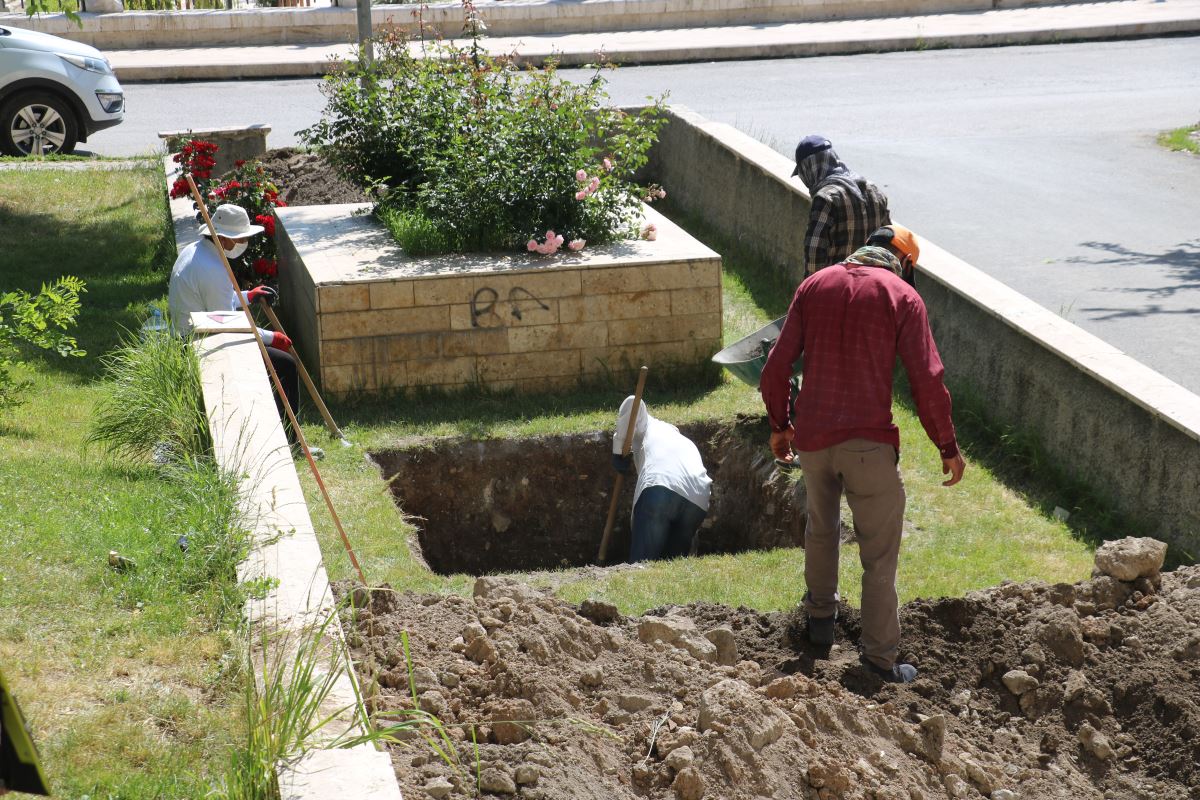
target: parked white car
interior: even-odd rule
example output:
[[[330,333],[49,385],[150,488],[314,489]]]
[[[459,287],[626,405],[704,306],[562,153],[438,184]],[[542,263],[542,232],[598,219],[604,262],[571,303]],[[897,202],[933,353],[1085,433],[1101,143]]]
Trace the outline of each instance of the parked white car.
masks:
[[[0,26],[0,152],[16,156],[72,153],[77,143],[98,131],[119,124],[124,118],[124,95],[107,59],[95,48],[63,38],[11,26]]]

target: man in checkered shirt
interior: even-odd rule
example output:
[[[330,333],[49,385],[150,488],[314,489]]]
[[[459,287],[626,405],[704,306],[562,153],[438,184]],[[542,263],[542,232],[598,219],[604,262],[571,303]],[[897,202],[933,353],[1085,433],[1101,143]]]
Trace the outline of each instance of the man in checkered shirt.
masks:
[[[796,167],[791,175],[799,176],[808,189],[812,200],[809,222],[804,241],[804,273],[806,277],[823,268],[843,261],[860,247],[871,233],[891,222],[887,198],[875,184],[848,169],[838,157],[827,137],[810,135],[801,140],[795,151]]]

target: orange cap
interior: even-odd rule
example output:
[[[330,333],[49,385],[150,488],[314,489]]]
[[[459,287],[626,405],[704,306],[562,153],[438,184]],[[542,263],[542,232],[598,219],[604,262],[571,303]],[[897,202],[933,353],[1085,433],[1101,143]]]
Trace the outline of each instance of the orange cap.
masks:
[[[891,224],[876,230],[867,240],[867,244],[878,245],[889,245],[900,253],[901,259],[911,265],[918,261],[920,251],[914,234],[909,229],[897,224]]]

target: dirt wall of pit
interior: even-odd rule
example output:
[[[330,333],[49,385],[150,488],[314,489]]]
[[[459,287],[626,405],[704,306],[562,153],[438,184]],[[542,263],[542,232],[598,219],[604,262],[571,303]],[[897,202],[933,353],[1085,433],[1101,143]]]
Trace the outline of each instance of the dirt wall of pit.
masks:
[[[447,439],[409,442],[371,454],[402,512],[417,526],[416,544],[424,561],[439,574],[482,574],[572,567],[592,563],[596,558],[616,476],[611,465],[611,432],[485,440]],[[680,426],[681,431],[697,444],[714,485],[710,511],[695,543],[698,554],[801,545],[803,537],[804,484],[777,471],[762,444],[769,434],[763,418],[743,418],[727,424],[709,422]],[[629,477],[622,495],[607,560],[622,561],[630,550],[630,519],[634,476]]]

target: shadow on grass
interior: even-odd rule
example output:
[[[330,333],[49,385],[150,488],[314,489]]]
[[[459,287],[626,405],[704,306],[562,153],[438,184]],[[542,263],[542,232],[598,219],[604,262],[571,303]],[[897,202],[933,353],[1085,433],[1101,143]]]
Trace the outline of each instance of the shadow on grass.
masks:
[[[420,388],[407,393],[399,391],[380,396],[353,396],[331,405],[332,414],[340,423],[373,426],[390,421],[415,426],[450,425],[458,435],[481,439],[493,436],[498,429],[510,424],[540,418],[606,412],[614,414],[621,401],[635,390],[636,379],[608,376],[569,392],[519,394],[512,391],[495,391],[482,386],[473,386],[453,393]],[[715,365],[706,364],[696,368],[649,371],[647,379],[647,392],[653,392],[656,404],[690,403],[698,401],[720,383],[721,376]]]
[[[175,245],[161,176],[151,169],[109,172],[111,192],[94,192],[95,181],[76,179],[81,173],[51,171],[3,174],[0,178],[0,277],[0,290],[22,289],[34,292],[65,273],[84,279],[87,291],[81,298],[82,308],[74,334],[88,356],[80,359],[65,359],[39,351],[28,353],[28,360],[81,380],[89,380],[102,372],[99,358],[118,344],[123,331],[139,328],[147,305],[164,295],[170,267],[175,257]],[[36,196],[54,196],[49,208],[70,207],[68,212],[39,210]]]

